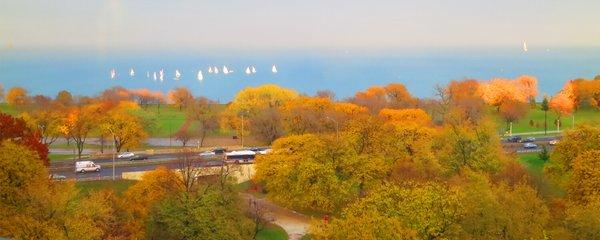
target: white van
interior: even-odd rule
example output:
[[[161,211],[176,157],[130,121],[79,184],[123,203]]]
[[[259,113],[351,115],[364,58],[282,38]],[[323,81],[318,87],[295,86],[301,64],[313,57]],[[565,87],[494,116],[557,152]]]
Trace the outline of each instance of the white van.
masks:
[[[96,165],[94,162],[90,161],[77,161],[75,165],[75,172],[83,173],[88,172],[98,172],[101,170],[101,166],[100,165]]]

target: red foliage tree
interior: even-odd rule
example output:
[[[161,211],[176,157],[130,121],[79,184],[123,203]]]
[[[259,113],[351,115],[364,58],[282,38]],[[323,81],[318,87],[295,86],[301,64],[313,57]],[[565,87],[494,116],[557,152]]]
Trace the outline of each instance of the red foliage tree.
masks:
[[[39,134],[35,131],[27,127],[26,123],[23,119],[19,118],[15,118],[9,115],[0,112],[0,141],[9,140],[22,145],[26,146],[32,150],[37,152],[40,158],[43,162],[45,166],[49,166],[48,152],[49,152],[47,145],[43,144],[40,140]]]

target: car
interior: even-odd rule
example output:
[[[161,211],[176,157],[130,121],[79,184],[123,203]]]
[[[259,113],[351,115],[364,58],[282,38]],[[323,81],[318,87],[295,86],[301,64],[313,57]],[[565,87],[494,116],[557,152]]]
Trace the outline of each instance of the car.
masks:
[[[507,138],[506,141],[511,142],[521,142],[522,140],[521,136],[511,136]]]
[[[66,180],[66,176],[58,174],[50,174],[49,177],[51,180],[55,180],[59,181]]]
[[[533,137],[529,137],[521,141],[525,143],[530,142],[535,142],[536,139]]]
[[[537,144],[531,143],[526,143],[522,146],[526,149],[535,149],[539,146]]]
[[[96,164],[92,161],[77,161],[75,164],[75,172],[81,173],[92,172],[100,172],[101,170],[101,166]]]
[[[148,158],[148,156],[146,155],[139,154],[141,155],[134,155],[134,156],[129,158],[130,161],[139,160],[147,160]]]
[[[202,152],[198,155],[202,157],[208,157],[217,155],[214,153],[216,152],[210,151],[206,151]]]
[[[224,154],[227,150],[226,148],[218,147],[216,148],[215,148],[211,151],[215,154]]]
[[[557,144],[558,144],[559,140],[555,139],[549,141],[549,145],[553,146]]]
[[[135,154],[131,152],[125,152],[120,154],[116,157],[120,159],[125,158],[130,158],[135,156]]]

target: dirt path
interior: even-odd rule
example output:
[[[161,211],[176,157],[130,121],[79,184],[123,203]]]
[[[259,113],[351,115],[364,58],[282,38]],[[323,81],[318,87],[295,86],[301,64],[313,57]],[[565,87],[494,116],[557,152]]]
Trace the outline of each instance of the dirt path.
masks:
[[[247,200],[254,200],[262,206],[266,208],[269,212],[273,219],[271,219],[273,223],[283,228],[287,233],[290,240],[298,240],[307,233],[310,222],[311,219],[307,216],[285,208],[279,206],[265,199],[258,198],[250,194],[244,193],[243,198]]]

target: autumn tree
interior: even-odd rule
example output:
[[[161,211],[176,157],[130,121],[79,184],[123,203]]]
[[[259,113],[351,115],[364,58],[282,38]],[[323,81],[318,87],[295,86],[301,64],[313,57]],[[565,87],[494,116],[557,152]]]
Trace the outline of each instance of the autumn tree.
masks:
[[[335,101],[335,93],[333,91],[329,90],[320,90],[316,92],[315,97],[324,98],[328,99],[332,101]]]
[[[549,107],[556,113],[559,126],[560,128],[560,120],[562,116],[568,115],[572,113],[573,111],[575,106],[573,101],[568,96],[565,92],[559,92],[558,94],[553,97],[552,98],[549,103]]]
[[[464,211],[460,203],[460,196],[458,192],[443,185],[435,183],[417,184],[407,182],[403,186],[390,183],[383,184],[374,190],[366,197],[361,199],[345,208],[340,218],[332,220],[333,227],[318,224],[313,232],[320,238],[331,236],[338,240],[336,231],[338,226],[342,228],[341,230],[350,233],[354,236],[370,236],[374,235],[385,236],[393,236],[393,239],[419,239],[456,238],[459,229],[457,223]],[[357,219],[364,219],[361,221],[373,221],[377,220],[384,225],[372,225],[358,226],[353,230],[348,230],[348,221],[357,221]],[[374,233],[373,229],[381,229],[387,231]],[[401,238],[400,234],[408,234]],[[326,227],[321,231],[320,227]]]
[[[544,167],[544,172],[552,179],[564,186],[568,184],[569,177],[572,173],[575,159],[576,159],[582,154],[588,151],[596,150],[600,150],[600,128],[595,126],[581,125],[572,130],[569,130],[565,132],[562,139],[554,148],[551,154],[550,160]]]
[[[21,116],[27,123],[30,129],[35,129],[38,131],[41,142],[49,146],[55,142],[58,138],[62,136],[60,128],[64,119],[62,118],[64,117],[62,113],[51,109],[44,108],[22,113]]]
[[[478,92],[480,85],[475,79],[466,79],[461,81],[452,81],[443,89],[440,90],[445,92],[443,94],[447,95],[448,107],[453,109],[448,111],[455,109],[468,121],[472,123],[478,122],[484,114],[484,102],[479,93]]]
[[[184,87],[178,87],[169,92],[168,97],[171,102],[177,107],[178,107],[180,111],[182,108],[186,108],[193,100],[194,98],[191,92],[188,88]]]
[[[217,113],[216,108],[217,103],[213,101],[203,97],[197,97],[188,107],[186,113],[186,120],[191,126],[195,126],[196,134],[191,134],[198,137],[200,142],[200,146],[204,146],[204,141],[207,135],[212,132],[217,130],[219,126],[218,117]]]
[[[379,117],[383,118],[386,121],[391,122],[398,125],[410,125],[427,126],[431,125],[431,117],[424,111],[420,109],[403,109],[399,110],[393,109],[382,109],[379,113]]]
[[[349,145],[331,138],[308,134],[303,135],[295,135],[278,139],[273,145],[273,151],[269,154],[260,156],[255,163],[256,172],[255,179],[264,183],[268,192],[267,197],[284,206],[302,209],[308,209],[323,212],[333,212],[338,210],[354,197],[360,195],[360,188],[372,186],[383,178],[383,175],[387,172],[386,165],[383,159],[374,157],[370,158],[359,156],[355,150]],[[308,190],[312,194],[305,194]]]
[[[158,167],[156,170],[145,173],[139,181],[124,192],[123,197],[124,214],[125,224],[123,227],[124,235],[129,238],[143,238],[146,234],[146,228],[145,224],[149,219],[149,215],[153,207],[168,196],[177,194],[183,190],[179,182],[179,176],[173,171],[164,167]]]
[[[100,108],[95,105],[93,105],[82,107],[76,107],[69,110],[68,111],[62,125],[59,130],[67,137],[75,142],[78,152],[78,158],[80,158],[84,148],[84,145],[89,135],[98,125],[99,116],[100,112]]]
[[[181,142],[183,147],[186,147],[187,143],[193,138],[193,135],[190,130],[190,123],[191,122],[187,121],[175,132],[174,136],[176,141],[180,141]]]
[[[238,92],[233,101],[230,103],[222,116],[222,125],[235,130],[243,137],[244,131],[248,131],[257,139],[266,143],[270,143],[279,137],[283,135],[283,128],[281,120],[280,108],[287,102],[297,97],[298,94],[295,91],[270,84],[254,87],[250,87]],[[247,128],[242,131],[242,125]]]
[[[506,128],[510,130],[512,134],[512,128],[510,125],[514,122],[516,122],[524,117],[529,109],[528,105],[526,103],[520,102],[513,100],[508,100],[503,103],[499,108],[499,113],[502,117],[506,123]]]
[[[42,161],[43,165],[49,166],[48,151],[49,153],[48,146],[40,141],[40,134],[36,131],[28,127],[26,122],[21,118],[15,118],[9,115],[0,112],[0,129],[3,129],[0,132],[0,141],[9,140],[25,146],[34,151],[38,154],[38,158]]]
[[[21,87],[13,87],[8,90],[8,91],[6,95],[6,101],[9,105],[16,106],[21,106],[25,105],[29,103],[29,98],[27,90]]]
[[[58,93],[55,99],[55,100],[60,106],[64,107],[68,107],[72,106],[74,102],[73,97],[69,91],[63,90],[59,92]]]
[[[136,115],[118,109],[111,112],[103,119],[100,127],[102,131],[112,137],[117,152],[121,151],[124,146],[127,149],[138,147],[148,136],[140,119]]]
[[[418,100],[413,97],[407,90],[404,85],[397,83],[392,83],[383,87],[377,86],[371,87],[363,91],[357,92],[353,97],[349,99],[351,102],[369,109],[371,113],[377,113],[384,108],[411,108],[416,106]]]
[[[492,79],[486,82],[481,82],[478,90],[485,102],[490,105],[498,108],[508,100],[526,103],[537,95],[537,79],[529,76],[521,76],[514,79],[508,79],[498,78]]]

